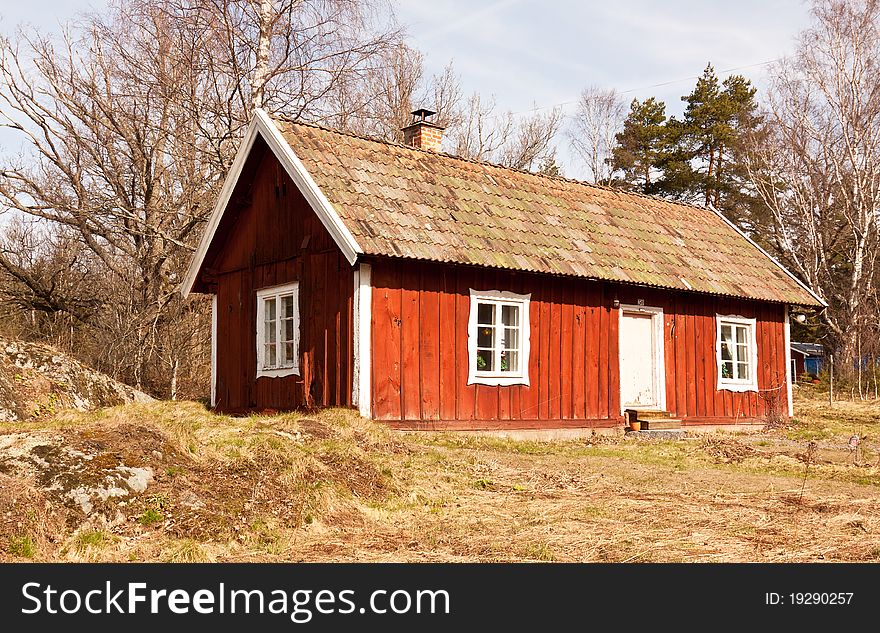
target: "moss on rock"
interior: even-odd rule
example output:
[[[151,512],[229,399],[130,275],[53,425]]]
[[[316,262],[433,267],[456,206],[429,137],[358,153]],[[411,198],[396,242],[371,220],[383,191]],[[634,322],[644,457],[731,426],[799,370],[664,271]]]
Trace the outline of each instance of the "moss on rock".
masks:
[[[68,409],[84,411],[136,401],[149,401],[150,397],[91,368],[47,345],[0,338],[0,422],[45,418]]]

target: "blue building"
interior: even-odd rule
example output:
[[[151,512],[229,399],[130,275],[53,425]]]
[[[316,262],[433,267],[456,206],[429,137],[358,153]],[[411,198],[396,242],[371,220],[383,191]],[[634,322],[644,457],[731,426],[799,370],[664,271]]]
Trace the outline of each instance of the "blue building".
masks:
[[[793,379],[796,379],[804,374],[808,374],[812,376],[817,376],[822,370],[824,366],[825,354],[824,348],[821,344],[811,343],[791,342],[790,346],[791,352],[792,374]]]

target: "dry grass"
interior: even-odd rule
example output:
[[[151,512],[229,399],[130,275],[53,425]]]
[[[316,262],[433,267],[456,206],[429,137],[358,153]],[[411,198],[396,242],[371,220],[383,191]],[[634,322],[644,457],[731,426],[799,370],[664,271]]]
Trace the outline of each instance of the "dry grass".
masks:
[[[147,491],[125,504],[87,518],[56,505],[36,483],[10,476],[0,495],[0,555],[9,559],[62,560],[261,561],[293,560],[344,561],[789,561],[880,560],[880,471],[877,460],[880,403],[840,403],[831,408],[819,399],[801,398],[791,425],[751,436],[713,435],[672,442],[598,438],[561,442],[529,442],[447,434],[397,434],[345,411],[239,418],[213,416],[194,403],[160,403],[112,408],[91,415],[71,414],[42,423],[8,425],[8,432],[32,431],[59,434],[74,445],[97,447],[129,466],[150,465],[157,476]],[[853,433],[863,438],[857,455],[846,447]]]

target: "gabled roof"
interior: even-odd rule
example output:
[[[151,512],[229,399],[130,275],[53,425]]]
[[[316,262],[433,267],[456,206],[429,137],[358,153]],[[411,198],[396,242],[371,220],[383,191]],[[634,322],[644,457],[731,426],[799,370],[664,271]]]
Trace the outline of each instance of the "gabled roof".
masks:
[[[794,352],[796,351],[806,356],[824,356],[824,346],[820,344],[811,343],[791,342],[790,346]]]
[[[549,177],[269,117],[259,111],[242,148],[253,143],[252,134],[261,133],[351,262],[361,255],[386,256],[572,276],[817,307],[825,303],[721,215],[711,210],[556,177]],[[209,225],[183,286],[184,294],[191,289],[234,184],[227,182]],[[234,181],[238,175],[234,164],[228,179]]]

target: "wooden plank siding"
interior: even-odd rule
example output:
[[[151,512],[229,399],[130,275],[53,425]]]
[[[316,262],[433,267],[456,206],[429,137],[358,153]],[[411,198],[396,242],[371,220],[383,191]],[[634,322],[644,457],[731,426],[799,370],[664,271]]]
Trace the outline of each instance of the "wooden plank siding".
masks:
[[[615,427],[621,424],[619,358],[619,313],[613,302],[663,308],[663,320],[666,410],[692,425],[755,421],[786,402],[783,305],[558,276],[382,257],[363,260],[373,265],[372,278],[370,362],[361,369],[370,372],[370,405],[374,417],[400,427],[462,429],[571,428]],[[353,351],[353,268],[263,141],[256,142],[204,261],[199,289],[217,293],[216,409],[232,413],[270,409],[282,410],[352,405]],[[531,293],[529,386],[468,385],[467,330],[471,289]],[[256,290],[299,281],[300,317],[300,376],[256,378]],[[759,393],[737,393],[717,390],[716,313],[757,319]]]
[[[613,308],[613,301],[663,308],[666,409],[688,424],[751,423],[765,414],[769,394],[778,393],[784,403],[786,395],[783,338],[783,307],[779,305],[576,279],[422,262],[377,259],[373,262],[372,368],[373,416],[398,427],[459,429],[580,428],[612,427],[621,424],[619,364],[619,311]],[[467,330],[471,289],[530,293],[531,351],[529,362],[530,385],[500,386],[468,385]],[[718,313],[757,319],[759,394],[718,391],[715,352],[715,318]]]
[[[232,216],[234,220],[218,238],[222,243],[208,263],[218,296],[217,335],[217,410],[230,412],[270,409],[294,409],[333,406],[351,406],[353,351],[353,269],[338,249],[329,234],[270,152],[264,152],[249,190],[238,193],[239,205]],[[300,317],[300,376],[256,378],[256,291],[261,288],[289,283],[299,281]]]

